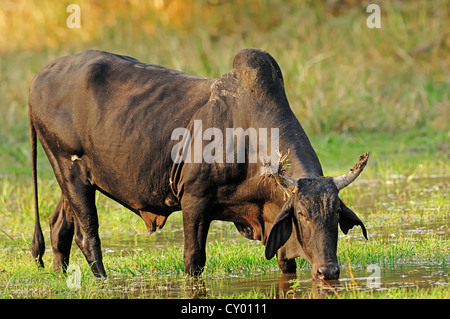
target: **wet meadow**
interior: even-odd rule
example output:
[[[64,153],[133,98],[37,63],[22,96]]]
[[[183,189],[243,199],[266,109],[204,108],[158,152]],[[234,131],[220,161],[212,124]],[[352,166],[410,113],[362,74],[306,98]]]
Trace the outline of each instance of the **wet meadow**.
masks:
[[[290,299],[361,299],[450,298],[449,276],[450,168],[450,57],[448,53],[450,13],[447,1],[384,2],[380,3],[382,24],[380,29],[369,29],[366,24],[366,3],[361,1],[115,1],[80,1],[81,28],[68,29],[66,8],[72,1],[33,1],[6,1],[0,8],[0,298],[11,299],[199,298]],[[213,221],[208,238],[205,272],[198,280],[184,275],[182,211],[171,214],[164,228],[149,236],[142,219],[99,193],[96,199],[99,214],[100,234],[108,280],[94,278],[77,245],[72,245],[71,266],[67,275],[53,271],[48,219],[60,196],[60,191],[42,148],[38,147],[39,203],[46,246],[45,269],[37,269],[29,251],[34,223],[27,111],[28,88],[33,77],[45,64],[59,56],[78,53],[86,49],[99,49],[132,56],[144,62],[158,64],[206,77],[217,77],[229,70],[235,53],[245,47],[260,47],[274,56],[281,68],[290,105],[310,138],[322,164],[325,175],[334,176],[347,172],[359,155],[367,151],[371,153],[368,165],[360,177],[340,194],[344,202],[357,213],[368,229],[368,241],[357,226],[346,235],[339,233],[338,256],[341,272],[339,281],[321,282],[311,280],[311,265],[297,257],[297,276],[282,276],[275,260],[265,260],[263,246],[240,235],[232,223]]]

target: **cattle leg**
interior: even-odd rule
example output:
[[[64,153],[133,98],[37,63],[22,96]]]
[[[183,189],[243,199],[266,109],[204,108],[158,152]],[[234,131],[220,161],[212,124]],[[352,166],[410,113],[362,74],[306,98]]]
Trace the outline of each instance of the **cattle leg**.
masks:
[[[76,241],[83,253],[88,263],[90,264],[92,272],[97,276],[107,277],[102,260],[101,245],[98,230],[98,218],[95,203],[95,187],[89,183],[89,177],[87,171],[82,165],[77,162],[59,166],[71,168],[62,172],[64,181],[62,186],[64,195],[67,199],[72,210],[74,218],[76,237]]]
[[[285,274],[295,274],[296,272],[296,263],[295,259],[279,259],[278,257],[278,264],[281,271]]]
[[[74,232],[74,225],[72,212],[67,202],[62,195],[55,209],[50,217],[50,227],[51,241],[54,258],[53,266],[56,271],[63,270],[65,273],[69,264],[69,260],[72,243]]]
[[[211,221],[207,212],[207,201],[189,194],[185,194],[182,199],[182,203],[184,234],[185,239],[184,246],[184,259],[185,273],[194,276],[200,276],[203,270],[206,260],[206,240]]]

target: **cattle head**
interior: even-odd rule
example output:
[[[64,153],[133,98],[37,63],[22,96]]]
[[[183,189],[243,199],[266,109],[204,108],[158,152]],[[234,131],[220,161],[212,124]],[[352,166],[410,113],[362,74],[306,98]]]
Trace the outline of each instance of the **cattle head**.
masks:
[[[337,178],[329,177],[305,178],[300,179],[286,178],[283,186],[290,189],[291,195],[282,208],[273,225],[266,243],[265,254],[267,259],[271,259],[280,248],[286,244],[285,250],[291,250],[288,254],[301,256],[309,261],[312,265],[312,274],[313,278],[329,280],[339,278],[339,267],[336,254],[337,250],[338,226],[345,234],[355,225],[361,226],[365,239],[367,235],[365,227],[361,220],[341,201],[338,195],[339,191],[354,181],[362,171],[367,162],[369,154],[365,153],[348,173]]]

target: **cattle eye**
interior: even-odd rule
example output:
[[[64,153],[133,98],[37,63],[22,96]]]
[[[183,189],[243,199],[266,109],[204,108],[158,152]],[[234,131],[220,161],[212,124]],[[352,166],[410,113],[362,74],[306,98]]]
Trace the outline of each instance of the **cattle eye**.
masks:
[[[308,219],[307,215],[303,212],[302,211],[298,211],[298,214],[299,216],[305,218],[303,219]]]

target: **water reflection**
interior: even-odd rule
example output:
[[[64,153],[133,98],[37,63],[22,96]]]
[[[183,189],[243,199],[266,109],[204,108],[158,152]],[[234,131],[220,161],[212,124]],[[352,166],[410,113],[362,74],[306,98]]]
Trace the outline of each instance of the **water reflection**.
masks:
[[[414,178],[398,176],[389,181],[359,179],[350,190],[343,191],[340,197],[364,220],[371,219],[372,223],[366,225],[371,238],[405,235],[417,237],[433,234],[446,237],[450,235],[448,224],[450,217],[450,203],[448,196],[450,189],[450,177],[437,175],[428,177]],[[183,245],[184,237],[181,212],[177,212],[170,216],[164,228],[149,236],[147,232],[138,233],[108,234],[100,234],[102,239],[102,246],[113,251],[141,248],[159,248],[164,249],[175,244]],[[232,242],[242,240],[241,236],[232,223],[227,222],[213,221],[208,236],[208,241],[227,241]],[[359,236],[359,232],[351,233],[347,236]]]
[[[354,270],[350,276],[344,276],[338,280],[328,281],[311,280],[310,269],[302,270],[296,275],[286,275],[276,271],[268,272],[260,275],[232,276],[221,278],[192,278],[185,276],[163,276],[159,278],[137,277],[130,279],[108,279],[110,284],[108,295],[120,298],[181,298],[185,299],[220,298],[262,298],[297,299],[312,298],[317,299],[358,297],[360,293],[369,292],[374,293],[396,288],[427,289],[440,286],[449,287],[448,268],[437,268],[431,265],[423,265],[421,266],[406,266],[393,269],[384,269],[376,281],[366,269]]]
[[[303,269],[296,275],[284,275],[277,271],[269,271],[259,274],[240,276],[231,274],[225,278],[187,279],[183,276],[173,277],[168,276],[155,279],[135,278],[125,283],[117,282],[118,287],[123,287],[120,293],[128,297],[151,298],[159,297],[168,298],[214,298],[231,296],[236,297],[243,296],[250,298],[339,298],[347,293],[356,294],[362,291],[374,292],[403,287],[425,289],[449,285],[448,270],[449,262],[439,265],[427,264],[425,260],[411,265],[401,265],[391,269],[379,269],[379,274],[373,269],[360,268],[349,271],[343,267],[340,280],[331,282],[315,281],[311,279],[310,269]],[[398,236],[405,236],[420,239],[427,235],[433,234],[447,238],[449,234],[450,204],[448,197],[450,186],[449,178],[445,176],[434,176],[427,178],[410,178],[406,177],[386,182],[361,180],[347,193],[342,195],[363,220],[369,218],[372,222],[367,225],[371,238],[392,238]],[[158,231],[150,237],[147,233],[102,236],[102,243],[105,250],[112,252],[122,251],[131,249],[135,251],[142,248],[163,249],[174,244],[183,246],[182,218],[178,218],[170,219],[164,229]],[[242,240],[241,236],[231,223],[213,222],[208,240],[232,242]],[[361,236],[357,231],[346,236]]]
[[[445,265],[442,269],[432,265],[411,265],[407,266],[403,266],[393,269],[382,269],[379,276],[375,277],[365,269],[353,270],[351,276],[341,278],[334,281],[323,281],[303,280],[297,281],[294,285],[295,292],[293,298],[339,298],[342,296],[347,297],[352,293],[354,297],[358,297],[358,293],[368,291],[374,293],[395,288],[427,289],[439,286],[449,287],[448,269]]]
[[[268,298],[339,298],[349,296],[358,297],[358,292],[374,292],[392,290],[396,288],[429,289],[436,287],[449,287],[448,269],[450,264],[447,247],[442,247],[443,259],[438,265],[426,260],[417,260],[410,264],[401,264],[390,267],[375,269],[367,269],[363,265],[350,270],[342,266],[340,280],[331,282],[315,281],[311,279],[310,269],[306,267],[298,271],[297,275],[283,275],[279,270],[243,275],[232,273],[219,277],[212,277],[206,274],[200,279],[189,278],[181,274],[161,275],[150,275],[140,274],[129,278],[111,273],[102,292],[112,298],[217,298],[221,297]],[[370,221],[366,226],[371,240],[393,238],[393,244],[398,236],[413,241],[420,241],[423,237],[431,234],[445,238],[449,238],[450,204],[448,197],[450,186],[450,178],[441,176],[426,178],[408,179],[408,177],[388,182],[359,180],[351,189],[343,193],[343,200],[353,208],[363,221]],[[144,249],[158,249],[162,251],[175,245],[183,246],[184,238],[181,214],[176,212],[168,221],[164,229],[156,231],[151,237],[147,232],[137,233],[101,234],[103,251],[107,254],[137,254]],[[239,242],[243,239],[232,223],[216,221],[212,223],[208,238],[208,242]],[[21,243],[8,241],[5,250],[22,250]],[[353,240],[361,239],[361,233],[357,231],[345,235]],[[14,296],[25,297],[20,289],[16,291],[9,286],[9,293]],[[51,254],[51,247],[47,246],[47,254]],[[76,245],[72,251],[79,251]]]

